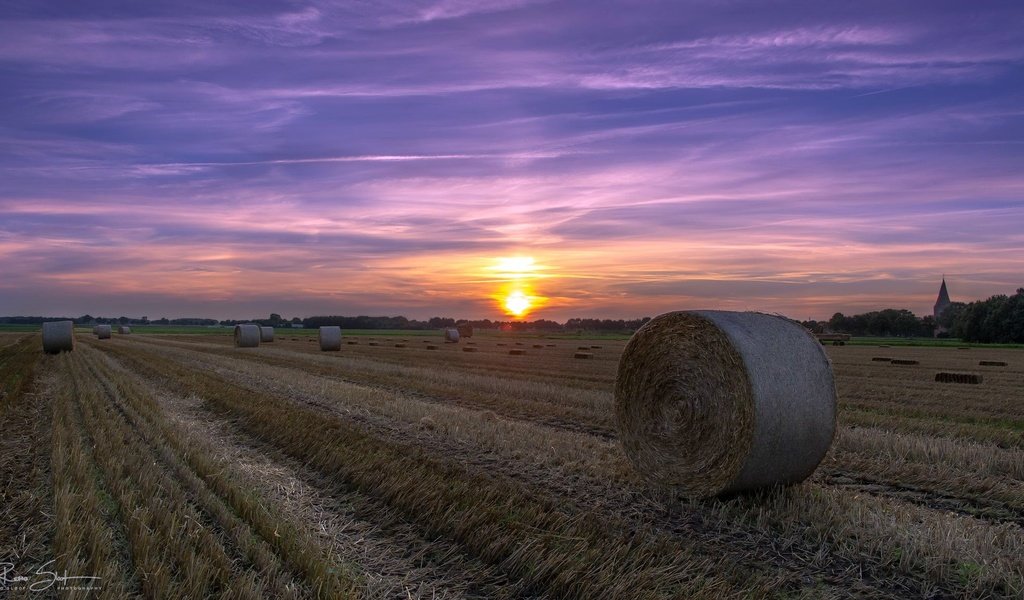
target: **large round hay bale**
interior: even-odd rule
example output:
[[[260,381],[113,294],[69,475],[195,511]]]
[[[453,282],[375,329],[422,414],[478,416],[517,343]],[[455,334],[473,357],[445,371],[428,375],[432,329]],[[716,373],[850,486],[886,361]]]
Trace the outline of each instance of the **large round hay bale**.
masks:
[[[690,496],[703,497],[799,482],[810,476],[825,455],[836,432],[836,387],[830,362],[817,339],[798,324],[781,317],[754,312],[686,311],[663,314],[644,325],[629,341],[620,360],[615,390],[615,411],[624,451],[640,473],[651,482]]]
[[[444,338],[446,343],[458,343],[460,339],[460,334],[459,330],[453,328],[449,328],[444,331]]]
[[[322,326],[319,330],[319,343],[321,351],[340,351],[342,344],[342,332],[340,326]]]
[[[235,346],[243,348],[258,347],[260,343],[261,337],[260,326],[253,324],[240,324],[235,326],[234,331],[234,340]]]
[[[127,335],[132,333],[131,328],[132,327],[126,326],[119,326],[118,329],[118,333],[122,335]]]
[[[94,329],[96,335],[98,339],[110,339],[112,334],[112,327],[109,325],[97,325]]]
[[[64,351],[73,351],[74,347],[74,325],[72,321],[53,321],[42,323],[42,340],[44,352],[51,354],[57,354]]]
[[[260,343],[274,342],[275,331],[273,327],[267,326],[260,326]]]

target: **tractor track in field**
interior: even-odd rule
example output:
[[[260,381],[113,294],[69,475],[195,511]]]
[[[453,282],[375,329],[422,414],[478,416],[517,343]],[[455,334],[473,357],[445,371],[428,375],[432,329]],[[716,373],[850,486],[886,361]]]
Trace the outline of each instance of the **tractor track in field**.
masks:
[[[889,481],[859,473],[836,469],[826,470],[822,469],[816,477],[821,483],[871,495],[892,498],[936,510],[942,510],[980,519],[994,523],[1010,523],[1024,528],[1024,510],[1002,501],[944,493],[919,486]]]
[[[482,600],[492,598],[538,598],[524,593],[519,585],[494,568],[464,553],[460,547],[442,539],[428,539],[388,507],[377,500],[347,489],[282,454],[271,445],[247,435],[228,419],[202,408],[202,399],[182,395],[168,383],[135,373],[116,358],[104,352],[103,356],[111,367],[134,379],[151,394],[172,421],[196,442],[207,445],[215,451],[227,469],[239,469],[248,483],[268,501],[307,524],[309,528],[328,540],[339,555],[358,565],[367,577],[367,593],[373,598],[413,598]]]
[[[815,478],[825,484],[841,487],[876,496],[894,499],[937,510],[945,510],[995,523],[1009,523],[1024,527],[1024,509],[999,500],[948,493],[874,477],[867,473],[829,468],[822,464]],[[434,404],[484,411],[490,410],[505,417],[563,431],[593,436],[606,441],[618,440],[617,432],[612,428],[593,423],[581,422],[530,412],[517,407],[513,404],[481,402],[459,397],[439,397],[406,387],[376,383],[342,377],[333,369],[278,357],[217,351],[207,352],[227,358],[245,360],[257,363],[267,363],[283,368],[312,373],[320,377],[346,384],[373,388]],[[306,399],[307,403],[320,409],[332,411],[331,405],[316,400]],[[205,352],[203,348],[181,347],[182,350]]]
[[[174,346],[183,350],[204,353],[234,359],[244,360],[259,364],[268,364],[279,367],[313,374],[322,378],[345,384],[371,388],[438,405],[453,406],[481,411],[489,410],[515,420],[528,422],[561,430],[590,435],[606,440],[615,439],[617,435],[611,427],[593,423],[574,421],[564,417],[540,414],[531,411],[513,402],[488,402],[456,396],[448,396],[442,397],[407,387],[382,383],[369,379],[357,379],[339,375],[335,368],[320,366],[287,358],[263,354],[259,355],[246,353],[242,354],[210,348],[198,348],[193,345],[175,344]],[[555,406],[542,400],[536,404]]]
[[[500,476],[525,485],[531,492],[545,495],[598,514],[612,514],[639,529],[650,529],[688,540],[702,547],[709,556],[719,555],[721,559],[760,564],[762,568],[777,569],[806,584],[816,582],[869,596],[897,598],[926,595],[926,584],[906,575],[887,571],[883,566],[833,555],[814,557],[821,549],[779,543],[772,535],[748,526],[726,525],[702,515],[700,503],[693,503],[672,510],[639,485],[630,489],[585,475],[564,474],[523,460],[516,461],[466,442],[435,435],[381,416],[347,412],[313,398],[299,398],[268,393],[265,386],[237,374],[233,376],[220,372],[208,373],[233,386],[282,398],[356,424],[362,429],[382,438],[429,448],[432,455],[442,456],[483,473]],[[178,357],[179,364],[186,364]]]

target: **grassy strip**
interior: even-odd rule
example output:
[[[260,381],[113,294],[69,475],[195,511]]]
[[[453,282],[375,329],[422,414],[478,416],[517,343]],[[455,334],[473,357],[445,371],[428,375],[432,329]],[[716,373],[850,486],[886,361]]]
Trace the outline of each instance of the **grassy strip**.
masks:
[[[41,356],[41,345],[38,340],[30,338],[24,338],[14,343],[0,348],[0,414],[3,414],[6,407],[16,404],[22,397],[24,391],[31,381]]]
[[[432,535],[438,535],[457,541],[478,557],[527,582],[535,592],[568,598],[592,598],[719,597],[723,595],[769,595],[781,584],[740,564],[719,570],[716,557],[698,555],[671,538],[640,527],[628,527],[618,519],[575,510],[573,506],[540,497],[509,480],[476,474],[460,464],[435,457],[418,448],[375,438],[356,426],[274,397],[241,389],[215,377],[123,350],[117,353],[134,369],[184,386],[206,399],[210,409],[237,420],[243,428],[331,478],[365,494],[383,500]]]
[[[80,353],[69,357],[70,403],[78,412],[83,434],[92,451],[105,485],[124,520],[136,572],[145,596],[185,595],[196,597],[216,595],[227,589],[231,562],[224,549],[213,534],[204,527],[201,517],[183,496],[182,492],[138,442],[131,431],[106,402],[83,372]]]
[[[90,368],[131,425],[176,475],[189,492],[231,537],[253,565],[259,570],[261,579],[272,583],[275,598],[297,595],[295,583],[290,583],[276,552],[305,578],[317,597],[337,598],[354,596],[361,582],[353,568],[329,558],[329,551],[319,540],[303,532],[298,525],[285,520],[265,507],[260,498],[248,491],[203,448],[190,443],[173,424],[166,419],[152,398],[136,383],[100,361],[90,362]]]
[[[91,441],[84,434],[69,378],[56,375],[49,379],[48,390],[52,398],[54,423],[52,455],[56,534],[54,541],[57,569],[71,574],[101,577],[95,584],[101,588],[103,596],[113,598],[140,594],[140,581],[132,575],[133,559],[130,552],[127,529],[118,506],[103,482],[102,473],[93,456]],[[47,359],[59,374],[67,374],[69,354]],[[169,581],[159,581],[165,586]]]
[[[13,574],[30,574],[54,558],[49,544],[54,535],[54,520],[48,517],[52,513],[53,490],[50,484],[50,447],[52,420],[48,400],[32,393],[36,389],[32,381],[42,355],[39,340],[24,338],[0,349],[0,562],[10,563]],[[14,597],[40,596],[27,590],[0,589]]]

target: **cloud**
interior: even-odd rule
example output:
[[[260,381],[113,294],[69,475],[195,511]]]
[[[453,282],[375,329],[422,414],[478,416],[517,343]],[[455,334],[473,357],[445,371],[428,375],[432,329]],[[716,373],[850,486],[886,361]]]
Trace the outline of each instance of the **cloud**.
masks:
[[[29,2],[0,20],[0,259],[5,266],[0,313],[77,311],[238,316],[241,311],[352,312],[499,317],[486,267],[497,257],[523,255],[549,267],[536,292],[551,299],[541,316],[639,316],[669,309],[712,305],[777,311],[802,317],[898,304],[924,313],[934,299],[935,280],[945,271],[964,299],[1018,288],[1024,223],[1022,43],[1019,8],[985,10],[935,3],[788,6],[738,2],[615,4],[596,11],[590,3],[505,0],[484,3],[434,2],[202,4],[189,11],[142,3],[114,14],[67,5],[58,19]]]

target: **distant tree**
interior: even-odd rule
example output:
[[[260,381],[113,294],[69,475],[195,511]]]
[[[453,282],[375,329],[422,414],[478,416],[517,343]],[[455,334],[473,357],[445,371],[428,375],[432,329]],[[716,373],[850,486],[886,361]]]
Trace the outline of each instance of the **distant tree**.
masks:
[[[75,320],[76,323],[90,323],[94,321],[95,319],[94,317],[88,314],[82,316]]]
[[[969,303],[957,314],[952,324],[952,334],[967,341],[986,343],[1024,343],[1024,288],[1019,288],[1013,296],[995,295],[986,300]]]
[[[283,321],[281,315],[276,313],[271,313],[269,319],[269,326],[275,326],[280,325]]]

